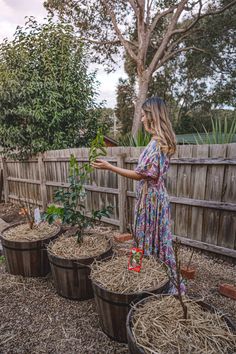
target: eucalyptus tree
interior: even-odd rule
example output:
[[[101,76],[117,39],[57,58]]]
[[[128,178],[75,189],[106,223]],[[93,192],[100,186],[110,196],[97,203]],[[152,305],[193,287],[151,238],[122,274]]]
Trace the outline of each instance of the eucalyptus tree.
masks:
[[[202,47],[197,47],[193,44],[187,44],[186,40],[190,34],[194,32],[197,25],[202,19],[218,14],[222,13],[236,4],[236,0],[227,1],[209,0],[108,0],[68,0],[62,1],[58,0],[46,0],[45,5],[48,10],[62,17],[66,16],[74,23],[84,41],[89,42],[93,51],[93,60],[96,61],[116,64],[117,60],[117,55],[121,54],[120,50],[124,49],[125,51],[136,64],[138,81],[138,90],[132,130],[134,135],[137,134],[140,124],[140,116],[142,104],[146,97],[148,89],[148,85],[154,73],[170,60],[180,54],[189,51],[203,51]],[[136,36],[132,36],[136,31]],[[152,48],[151,54],[149,48]]]

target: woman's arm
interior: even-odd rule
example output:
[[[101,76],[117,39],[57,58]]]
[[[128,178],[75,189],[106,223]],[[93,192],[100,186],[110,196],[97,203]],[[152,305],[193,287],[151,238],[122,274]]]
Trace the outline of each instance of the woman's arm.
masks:
[[[136,180],[140,180],[144,178],[143,177],[137,173],[135,171],[118,167],[111,164],[107,161],[103,160],[98,160],[97,158],[96,162],[94,162],[91,164],[94,168],[101,169],[109,170],[118,174],[125,177]]]

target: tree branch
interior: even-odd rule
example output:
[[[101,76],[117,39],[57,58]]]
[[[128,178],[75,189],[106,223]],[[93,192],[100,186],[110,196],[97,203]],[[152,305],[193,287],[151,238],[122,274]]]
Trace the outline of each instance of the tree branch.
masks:
[[[117,44],[122,42],[119,39],[115,40],[104,40],[104,41],[102,40],[98,41],[91,38],[80,37],[79,40],[86,41],[90,43],[99,44],[105,44],[103,45],[110,44]]]
[[[156,70],[161,67],[165,63],[177,54],[185,51],[194,50],[202,52],[209,55],[210,53],[203,49],[193,46],[187,46],[189,47],[180,48],[172,52],[168,55],[165,54],[165,55],[161,61],[159,63],[156,68]]]
[[[136,16],[137,18],[138,16],[138,9],[136,4],[134,0],[128,0],[130,4],[133,9]]]
[[[160,13],[157,13],[154,18],[151,25],[149,31],[148,31],[151,35],[154,30],[156,26],[160,19],[168,14],[173,12],[177,6],[178,5],[175,5],[166,10]]]
[[[100,40],[100,41],[92,39],[93,38],[80,37],[79,40],[86,41],[90,43],[96,44],[100,45],[98,44],[104,45],[109,44],[113,45],[111,44],[118,44],[120,43],[121,45],[121,41],[119,39],[115,40]],[[137,44],[135,44],[135,43],[128,40],[124,39],[130,46],[135,46],[133,47],[138,48]]]
[[[170,54],[175,47],[180,43],[182,42],[184,38],[188,37],[189,35],[190,34],[186,33],[184,34],[177,39],[178,40],[173,41],[173,43],[171,43],[167,49],[166,53],[165,52],[165,56],[167,54]]]
[[[154,0],[148,0],[147,3],[146,18],[146,23],[148,27],[150,25],[149,21],[150,23],[150,17],[151,9],[153,1]]]
[[[236,5],[236,0],[233,1],[228,4],[221,9],[216,11],[211,12],[207,12],[207,13],[201,15],[202,6],[202,2],[203,1],[199,0],[200,2],[200,7],[198,12],[198,16],[196,18],[189,26],[185,28],[179,29],[174,30],[172,34],[181,33],[185,33],[192,29],[200,19],[205,18],[203,17],[211,16],[219,14],[223,12],[234,5],[235,3]]]
[[[109,16],[110,16],[112,22],[116,33],[120,41],[123,45],[126,50],[132,59],[135,60],[136,63],[138,59],[137,56],[131,48],[128,41],[126,40],[122,34],[120,29],[118,26],[115,15],[114,11],[110,8],[106,0],[101,0],[101,1],[105,7]]]
[[[143,7],[145,6],[145,0],[136,0],[138,4],[138,6],[142,8]]]
[[[144,69],[144,63],[146,56],[148,45],[146,38],[145,21],[144,23],[145,15],[145,2],[143,2],[145,1],[139,2],[139,7],[137,21],[138,42],[138,55],[137,53],[138,60],[137,71],[141,73]]]
[[[180,16],[183,11],[185,6],[188,1],[189,0],[181,0],[177,7],[176,11],[172,19],[163,38],[161,43],[152,60],[150,65],[149,66],[148,71],[150,75],[155,71],[158,61],[162,57],[168,43],[172,35],[173,30]]]

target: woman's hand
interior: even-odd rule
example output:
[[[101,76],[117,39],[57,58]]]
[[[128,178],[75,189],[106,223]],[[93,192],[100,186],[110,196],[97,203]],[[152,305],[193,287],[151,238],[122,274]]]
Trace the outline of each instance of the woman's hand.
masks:
[[[112,166],[112,164],[111,164],[107,161],[98,159],[97,158],[95,162],[91,163],[92,167],[97,168],[95,169],[99,169],[110,170]]]
[[[91,166],[95,168],[100,169],[109,170],[122,176],[125,177],[136,180],[139,180],[143,178],[142,176],[134,171],[122,168],[119,167],[111,164],[107,161],[98,159],[96,161],[91,163]]]

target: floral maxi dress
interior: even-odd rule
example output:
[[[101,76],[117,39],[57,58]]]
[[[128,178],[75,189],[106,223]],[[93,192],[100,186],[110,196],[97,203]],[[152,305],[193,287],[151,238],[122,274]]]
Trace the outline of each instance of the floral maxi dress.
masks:
[[[141,154],[135,171],[143,177],[137,184],[135,213],[134,226],[134,231],[135,235],[139,241],[139,247],[143,249],[145,255],[149,255],[154,254],[171,268],[174,275],[175,275],[176,266],[172,244],[171,222],[170,215],[170,203],[168,194],[164,183],[164,179],[169,167],[169,157],[161,150],[157,141],[152,139],[145,149]],[[172,293],[176,293],[176,289],[172,286],[169,291]],[[181,291],[186,291],[183,282],[181,285]]]

